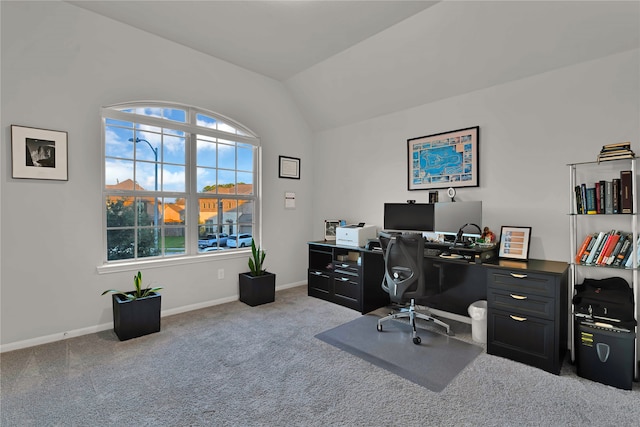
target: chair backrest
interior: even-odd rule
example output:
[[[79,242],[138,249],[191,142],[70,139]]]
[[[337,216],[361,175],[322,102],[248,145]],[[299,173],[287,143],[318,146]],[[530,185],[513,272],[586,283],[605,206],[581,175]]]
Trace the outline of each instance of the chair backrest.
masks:
[[[423,269],[424,247],[424,237],[419,234],[385,235],[381,233],[379,237],[383,251],[385,266],[385,271],[382,286],[385,291],[389,293],[391,301],[400,303],[412,298],[423,296],[425,289],[425,285]]]

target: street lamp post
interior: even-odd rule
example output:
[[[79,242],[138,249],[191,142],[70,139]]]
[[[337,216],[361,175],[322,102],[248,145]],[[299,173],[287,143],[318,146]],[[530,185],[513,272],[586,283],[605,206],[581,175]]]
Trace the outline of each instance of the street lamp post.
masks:
[[[154,189],[156,193],[155,192],[154,205],[154,243],[156,250],[158,247],[158,200],[157,196],[158,184],[158,147],[154,148],[148,140],[135,137],[137,138],[129,138],[129,141],[136,143],[142,142],[146,142],[154,154],[155,160],[155,185]]]

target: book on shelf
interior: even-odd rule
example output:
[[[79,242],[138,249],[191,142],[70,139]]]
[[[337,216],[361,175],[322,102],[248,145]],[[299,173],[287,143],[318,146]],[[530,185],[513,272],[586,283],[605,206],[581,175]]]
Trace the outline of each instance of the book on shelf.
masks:
[[[605,181],[605,206],[604,213],[607,214],[613,214],[613,188],[612,181]]]
[[[632,193],[632,171],[628,170],[620,171],[620,209],[621,213],[626,214],[632,213],[633,206]]]
[[[617,214],[620,213],[620,187],[621,187],[619,178],[614,178],[612,181],[612,208],[613,214]]]
[[[616,258],[611,265],[615,267],[620,267],[624,266],[624,263],[628,254],[633,243],[632,240],[633,240],[631,234],[624,242]]]
[[[600,253],[596,262],[597,265],[605,265],[608,258],[611,254],[620,237],[620,233],[617,231],[612,231],[609,235]]]
[[[628,237],[628,233],[620,233],[620,237],[617,242],[613,250],[606,260],[605,259],[605,264],[610,266],[617,257],[625,241]]]
[[[586,213],[584,207],[584,202],[582,198],[581,186],[580,185],[576,185],[574,190],[575,190],[576,211],[577,214],[582,214]]]
[[[626,256],[626,261],[625,259],[624,264],[625,268],[631,268],[633,263],[633,255],[634,251],[636,254],[636,258],[640,260],[640,239],[638,239],[638,244],[636,248],[632,248]]]
[[[582,264],[586,264],[586,262],[592,250],[595,245],[599,233],[595,233],[591,235],[591,238],[579,261],[578,262]]]
[[[602,196],[601,181],[600,183],[599,181],[594,183],[595,191],[595,213],[600,214],[602,213]]]
[[[583,255],[586,251],[589,244],[593,239],[593,235],[587,235],[583,241],[575,257],[575,261],[576,263],[580,263]]]
[[[585,262],[585,264],[593,264],[593,261],[597,254],[599,254],[599,250],[603,241],[605,234],[605,232],[599,232],[593,247],[590,252]]]
[[[596,188],[594,187],[588,187],[590,188],[586,188],[586,206],[587,214],[597,214],[596,199]]]

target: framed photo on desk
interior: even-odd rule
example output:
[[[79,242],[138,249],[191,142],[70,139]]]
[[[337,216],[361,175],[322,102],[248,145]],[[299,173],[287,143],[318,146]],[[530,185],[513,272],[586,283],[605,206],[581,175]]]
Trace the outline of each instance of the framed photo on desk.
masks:
[[[528,258],[531,234],[531,227],[502,226],[501,231],[499,251],[499,257],[512,259],[527,260]]]

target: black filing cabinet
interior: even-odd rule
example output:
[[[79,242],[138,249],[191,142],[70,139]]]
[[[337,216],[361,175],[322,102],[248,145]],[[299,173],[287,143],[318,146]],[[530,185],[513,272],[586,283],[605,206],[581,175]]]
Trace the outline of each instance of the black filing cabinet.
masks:
[[[487,353],[504,357],[540,368],[555,374],[559,374],[567,346],[567,328],[568,322],[567,311],[567,289],[568,267],[566,263],[558,263],[551,261],[532,260],[509,269],[509,263],[502,263],[506,268],[487,268],[487,294],[488,308],[487,331]]]
[[[389,295],[381,288],[381,280],[383,276],[384,266],[382,254],[360,248],[354,248],[338,246],[332,243],[318,242],[309,242],[308,295],[319,298],[359,311],[364,314],[383,306],[389,304]]]

